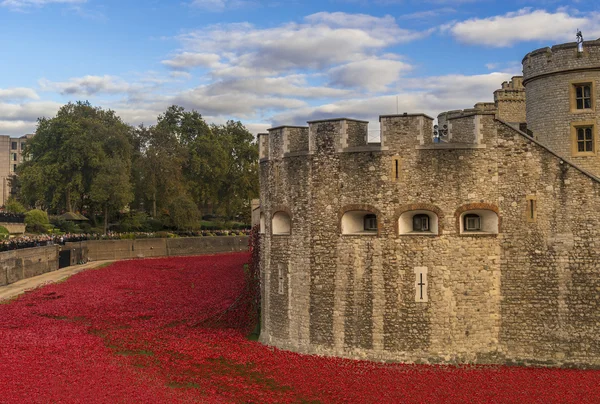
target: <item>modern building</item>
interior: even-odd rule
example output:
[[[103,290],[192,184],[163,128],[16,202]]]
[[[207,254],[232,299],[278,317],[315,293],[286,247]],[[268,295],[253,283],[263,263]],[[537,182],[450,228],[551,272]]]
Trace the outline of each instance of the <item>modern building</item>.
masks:
[[[426,363],[506,363],[585,367],[600,366],[600,162],[598,155],[598,127],[600,123],[600,40],[584,42],[581,50],[574,42],[530,52],[523,60],[524,77],[515,77],[494,93],[494,102],[476,104],[474,108],[443,113],[438,116],[438,128],[434,128],[434,119],[421,113],[380,116],[381,143],[368,143],[368,122],[344,118],[308,122],[308,127],[281,126],[259,135],[262,302],[261,342],[299,352],[378,360]]]

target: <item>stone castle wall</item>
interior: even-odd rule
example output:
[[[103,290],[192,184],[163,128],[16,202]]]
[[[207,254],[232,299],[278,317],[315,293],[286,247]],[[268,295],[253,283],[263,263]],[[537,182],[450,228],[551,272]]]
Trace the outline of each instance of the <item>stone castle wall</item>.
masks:
[[[260,155],[261,210],[266,219],[262,242],[263,310],[261,342],[296,351],[349,357],[416,362],[532,363],[541,361],[553,365],[600,366],[600,338],[596,336],[600,315],[594,294],[600,286],[595,239],[600,239],[600,213],[593,209],[600,201],[600,183],[523,134],[495,118],[493,112],[481,111],[451,118],[452,136],[446,143],[434,144],[431,136],[433,120],[425,115],[381,116],[381,144],[366,144],[366,123],[346,119],[310,122],[308,128],[277,128],[259,137]],[[460,234],[460,213],[481,209],[499,214],[499,234]],[[403,212],[420,210],[435,212],[439,222],[439,234],[399,234],[399,217]],[[368,210],[378,216],[378,232],[366,234],[341,234],[341,218],[348,211]],[[291,231],[289,235],[273,234],[271,217],[277,212],[286,212],[291,218]],[[424,274],[426,301],[417,299],[416,273]],[[309,146],[286,154],[283,145],[298,135],[295,143]],[[536,220],[528,220],[527,211],[532,197],[536,204]]]
[[[527,127],[539,141],[566,158],[596,175],[600,175],[600,156],[598,148],[600,120],[600,111],[597,106],[600,101],[600,40],[584,42],[584,52],[579,54],[575,43],[564,44],[536,50],[526,55],[523,61],[524,82],[526,90]],[[572,128],[576,124],[595,124],[595,151],[593,155],[577,156]],[[576,110],[574,106],[573,83],[593,83],[593,108],[588,110]]]

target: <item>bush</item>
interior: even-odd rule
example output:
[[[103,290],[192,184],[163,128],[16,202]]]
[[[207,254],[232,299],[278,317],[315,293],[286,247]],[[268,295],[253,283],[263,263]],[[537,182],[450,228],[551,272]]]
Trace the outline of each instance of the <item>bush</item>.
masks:
[[[25,219],[26,229],[28,232],[39,233],[45,233],[51,228],[48,217],[46,212],[38,209],[34,209],[29,211],[25,215]]]
[[[53,225],[61,231],[67,233],[76,233],[76,230],[77,226],[71,221],[69,221],[54,217],[50,219],[51,224]]]
[[[172,201],[169,206],[169,216],[173,226],[180,230],[187,230],[198,229],[200,226],[200,213],[195,203],[189,195],[181,194]]]
[[[0,226],[0,239],[5,239],[9,238],[10,233],[9,232],[7,228],[3,226]]]
[[[7,201],[5,205],[5,211],[9,213],[22,214],[26,212],[26,210],[24,206],[18,201],[13,197],[10,197]]]
[[[148,218],[146,222],[146,227],[145,231],[152,232],[154,232],[162,230],[164,226],[163,225],[162,221],[159,220],[154,218]]]

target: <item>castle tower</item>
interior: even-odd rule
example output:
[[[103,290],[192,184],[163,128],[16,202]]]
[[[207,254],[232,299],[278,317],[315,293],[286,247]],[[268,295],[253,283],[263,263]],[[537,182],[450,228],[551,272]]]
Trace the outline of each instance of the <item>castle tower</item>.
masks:
[[[527,54],[523,60],[523,82],[526,94],[526,112],[527,128],[532,131],[535,138],[560,155],[596,175],[600,177],[600,153],[598,133],[600,124],[600,112],[598,105],[600,98],[600,40],[583,42],[583,52],[579,52],[576,43],[568,43],[536,50]]]
[[[502,88],[494,91],[494,103],[495,105],[497,118],[518,127],[526,122],[526,106],[525,89],[523,85],[523,76],[513,76],[510,81],[502,83]]]

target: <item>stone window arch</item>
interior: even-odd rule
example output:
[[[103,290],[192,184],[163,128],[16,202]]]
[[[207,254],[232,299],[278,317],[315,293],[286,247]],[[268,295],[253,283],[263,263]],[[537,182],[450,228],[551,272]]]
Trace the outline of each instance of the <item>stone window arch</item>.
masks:
[[[466,235],[494,235],[500,233],[500,219],[497,206],[486,203],[475,203],[464,205],[458,208],[455,214],[457,234]]]
[[[290,211],[285,207],[277,207],[274,211],[271,222],[271,235],[290,235],[292,230],[292,217]]]
[[[382,217],[380,211],[371,205],[361,204],[347,205],[339,211],[339,229],[341,234],[346,235],[379,235],[381,227],[381,223]]]
[[[404,205],[397,210],[395,215],[396,231],[397,235],[430,236],[434,236],[442,233],[443,221],[444,216],[442,210],[435,205],[423,203]]]

